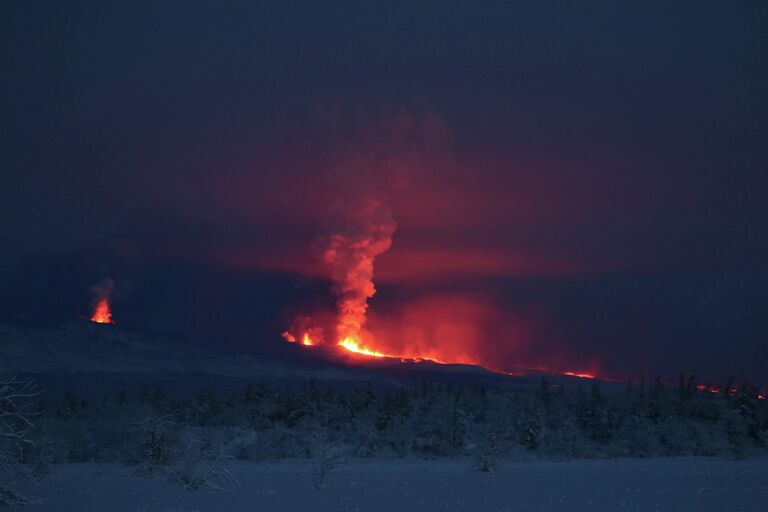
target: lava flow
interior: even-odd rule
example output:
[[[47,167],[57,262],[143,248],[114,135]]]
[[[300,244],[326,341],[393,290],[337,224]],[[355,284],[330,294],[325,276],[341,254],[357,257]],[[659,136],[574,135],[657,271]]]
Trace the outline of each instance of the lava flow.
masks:
[[[338,345],[343,348],[351,352],[364,355],[376,357],[393,357],[379,352],[373,351],[363,346],[357,341],[350,337],[349,337],[339,341]]]
[[[563,375],[582,378],[591,379],[595,379],[596,377],[594,374],[590,373],[580,373],[571,371],[567,371],[562,373]]]
[[[97,323],[106,324],[113,324],[112,315],[110,306],[109,302],[107,298],[101,298],[98,302],[91,317],[90,316],[90,321]]]

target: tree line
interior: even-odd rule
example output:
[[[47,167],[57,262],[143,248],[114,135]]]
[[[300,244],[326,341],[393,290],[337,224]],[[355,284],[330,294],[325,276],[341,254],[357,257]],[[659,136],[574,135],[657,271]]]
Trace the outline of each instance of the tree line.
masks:
[[[226,396],[209,389],[190,395],[169,393],[161,388],[146,388],[132,396],[122,391],[88,399],[68,392],[55,401],[32,391],[28,384],[11,380],[2,387],[7,398],[0,397],[0,471],[6,483],[0,482],[0,500],[14,478],[43,474],[48,464],[66,462],[109,462],[134,466],[138,474],[150,474],[183,464],[193,468],[177,477],[191,486],[207,483],[195,479],[194,466],[201,460],[230,458],[256,461],[287,458],[323,458],[330,454],[359,457],[442,457],[471,456],[480,470],[491,471],[503,457],[541,456],[559,458],[681,456],[746,456],[768,453],[768,406],[753,385],[729,386],[719,393],[682,376],[678,384],[628,384],[623,392],[606,392],[597,380],[571,391],[542,379],[539,389],[528,390],[423,384],[417,388],[377,389],[372,385],[343,391],[308,380],[301,390],[278,389],[258,382]],[[217,477],[226,482],[224,470]]]

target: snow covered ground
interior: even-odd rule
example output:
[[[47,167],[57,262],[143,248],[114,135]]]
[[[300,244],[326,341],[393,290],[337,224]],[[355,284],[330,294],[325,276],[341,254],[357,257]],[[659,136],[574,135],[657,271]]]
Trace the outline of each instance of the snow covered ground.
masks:
[[[470,459],[434,460],[347,459],[318,491],[312,484],[312,475],[319,462],[315,460],[286,460],[275,462],[231,462],[226,465],[239,481],[239,486],[225,492],[205,490],[189,491],[159,475],[149,479],[132,476],[133,470],[106,464],[64,464],[54,466],[52,474],[37,487],[26,485],[19,489],[39,497],[40,503],[19,508],[30,511],[178,512],[279,511],[520,511],[768,511],[768,458],[737,460],[697,458],[633,459],[554,461],[502,461],[496,471],[485,473],[477,472]]]

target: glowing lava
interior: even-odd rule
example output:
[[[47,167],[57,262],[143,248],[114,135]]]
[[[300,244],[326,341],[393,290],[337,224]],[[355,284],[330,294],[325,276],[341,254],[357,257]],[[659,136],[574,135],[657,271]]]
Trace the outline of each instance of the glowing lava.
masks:
[[[563,372],[563,375],[582,378],[590,379],[594,379],[597,377],[593,374],[589,373],[581,373],[569,371],[565,372]]]
[[[309,333],[304,333],[301,338],[301,344],[307,346],[312,346],[316,345],[315,341],[311,337]],[[297,343],[297,338],[288,331],[282,333],[282,337],[288,342],[293,343]]]
[[[722,392],[730,396],[736,396],[738,390],[734,386],[730,385],[724,388],[720,388],[715,386],[709,385],[699,384],[695,386],[697,390],[712,394],[718,394]],[[754,396],[760,400],[766,400],[767,395],[765,391],[758,391]]]
[[[716,387],[702,384],[698,384],[700,385],[696,385],[696,389],[702,391],[714,394],[720,393],[720,389]]]
[[[106,298],[101,298],[98,302],[90,319],[92,322],[104,324],[113,324],[112,315],[108,299]]]
[[[370,350],[363,346],[357,341],[351,337],[348,337],[338,342],[338,345],[347,350],[355,353],[369,356],[378,357],[392,357],[381,353]]]

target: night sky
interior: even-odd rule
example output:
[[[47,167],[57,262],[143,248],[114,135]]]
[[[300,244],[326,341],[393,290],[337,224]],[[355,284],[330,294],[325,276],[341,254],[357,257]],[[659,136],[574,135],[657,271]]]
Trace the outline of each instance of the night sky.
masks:
[[[44,323],[87,315],[91,287],[105,276],[114,280],[113,308],[117,322],[132,329],[183,332],[191,342],[229,350],[270,350],[296,313],[334,306],[329,283],[313,252],[313,241],[365,197],[386,201],[397,225],[391,249],[376,259],[377,294],[370,302],[372,327],[420,321],[435,325],[460,319],[467,349],[510,366],[594,369],[607,376],[632,377],[694,373],[706,379],[749,378],[765,384],[768,373],[768,64],[768,5],[763,2],[442,2],[291,2],[157,3],[7,2],[0,8],[1,74],[0,301],[6,313]]]

